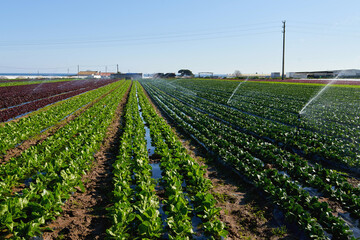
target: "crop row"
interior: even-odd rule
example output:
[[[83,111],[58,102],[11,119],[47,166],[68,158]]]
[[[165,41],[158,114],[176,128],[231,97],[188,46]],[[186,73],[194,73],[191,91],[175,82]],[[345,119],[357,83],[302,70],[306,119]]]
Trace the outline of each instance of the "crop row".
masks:
[[[126,108],[126,124],[123,135],[118,160],[114,165],[114,194],[115,204],[110,209],[114,225],[107,232],[113,239],[125,239],[130,236],[135,237],[155,239],[165,235],[170,239],[191,239],[193,234],[193,219],[195,214],[202,218],[204,223],[203,229],[206,235],[210,235],[216,238],[226,235],[223,224],[215,218],[220,210],[214,207],[215,201],[212,195],[207,192],[212,184],[203,177],[204,172],[188,155],[165,122],[156,114],[141,90],[139,85],[134,85]],[[144,120],[149,127],[155,148],[155,154],[161,158],[160,163],[162,174],[157,188],[165,188],[165,195],[162,204],[154,193],[154,179],[151,179],[151,173],[145,139]],[[163,213],[160,218],[160,208]],[[149,201],[146,205],[143,200]],[[187,189],[188,193],[183,190]]]
[[[20,144],[25,140],[42,132],[74,113],[85,106],[90,105],[94,100],[99,98],[108,92],[114,89],[114,84],[110,84],[105,86],[71,98],[50,106],[46,109],[43,109],[17,121],[13,121],[5,123],[3,125],[0,129],[0,137],[2,140],[0,143],[0,153],[5,154],[7,150],[12,148]]]
[[[135,93],[135,87],[133,84],[128,100],[125,111],[125,120],[126,124],[123,130],[119,152],[116,162],[113,164],[114,182],[113,198],[114,204],[109,210],[112,216],[113,224],[111,228],[107,230],[108,234],[115,239],[126,239],[137,236],[144,238],[160,238],[162,231],[162,224],[159,211],[159,200],[155,193],[155,181],[151,177],[151,166],[149,165],[148,154],[146,147],[145,133],[144,126],[139,114],[137,101]]]
[[[106,81],[93,83],[91,82],[81,83],[77,85],[73,83],[69,84],[63,83],[63,85],[58,86],[55,88],[51,85],[44,88],[40,87],[38,89],[42,91],[33,89],[34,93],[27,95],[13,96],[8,98],[13,102],[12,97],[16,100],[22,103],[21,104],[1,110],[0,113],[0,122],[8,121],[10,119],[20,116],[38,109],[48,105],[77,95],[97,88],[113,82],[113,81]],[[31,98],[35,98],[35,100],[27,101]],[[41,97],[40,96],[44,95],[47,97],[41,98]],[[3,100],[6,105],[7,99]],[[24,87],[31,86],[33,85],[21,86]],[[56,82],[51,84],[57,84]],[[12,91],[8,89],[11,93]],[[22,89],[17,89],[20,91]],[[28,92],[28,90],[24,93]],[[24,99],[21,98],[24,97]]]
[[[176,104],[178,109],[176,113],[181,116],[183,116],[183,120],[200,130],[204,134],[209,135],[209,139],[221,138],[220,145],[212,144],[212,147],[217,150],[220,148],[228,148],[231,144],[247,151],[255,157],[262,159],[264,163],[270,164],[280,170],[286,172],[301,183],[305,187],[315,188],[326,196],[337,201],[341,204],[356,217],[360,218],[360,189],[352,187],[344,178],[333,171],[325,168],[318,164],[313,166],[309,165],[307,161],[301,158],[297,155],[283,150],[272,144],[235,130],[230,128],[218,121],[208,118],[201,117],[195,110],[180,104],[170,98],[165,100],[169,104]],[[211,132],[207,131],[203,126],[212,126]]]
[[[146,102],[148,101],[143,92],[140,93],[140,99],[141,105],[144,113],[144,117],[152,130],[158,154],[163,157],[162,159],[169,165],[169,169],[178,169],[186,182],[185,191],[189,194],[194,206],[196,214],[203,222],[205,234],[206,234],[216,237],[224,236],[228,233],[224,229],[223,223],[216,218],[220,210],[221,209],[215,207],[215,198],[207,191],[212,187],[210,180],[204,178],[205,171],[187,154],[186,150],[178,140],[164,119],[159,117],[151,106]]]
[[[217,96],[219,101],[227,103],[230,96],[239,84],[242,84],[235,93],[233,97],[234,101],[228,101],[232,104],[237,104],[242,107],[251,109],[251,111],[257,111],[261,115],[271,117],[276,113],[272,111],[271,114],[266,114],[267,108],[271,111],[273,109],[278,110],[279,113],[284,112],[297,114],[311,98],[317,94],[324,86],[300,85],[276,84],[267,84],[251,82],[240,83],[238,82],[212,81],[204,81],[188,80],[186,81],[176,81],[175,87],[178,85],[186,89],[190,89],[200,95],[209,96],[209,94]],[[318,105],[328,105],[323,107],[331,107],[333,111],[318,111],[326,115],[331,115],[345,120],[349,117],[355,117],[359,108],[357,101],[358,88],[338,87],[328,87],[319,98],[316,99],[314,106]],[[260,113],[265,110],[264,114]],[[296,121],[296,117],[292,119]],[[316,112],[311,113],[316,115]],[[344,117],[342,114],[346,114]]]
[[[196,96],[212,101],[232,107],[240,111],[246,112],[267,119],[279,122],[284,124],[298,127],[305,130],[309,130],[315,132],[319,132],[330,137],[335,137],[352,140],[355,137],[359,135],[360,131],[358,116],[352,114],[358,111],[352,103],[344,102],[335,102],[327,100],[326,104],[322,101],[320,109],[317,105],[321,104],[317,100],[316,110],[313,106],[309,106],[306,112],[311,112],[311,115],[306,113],[302,115],[302,118],[298,119],[300,108],[306,104],[299,100],[291,99],[291,102],[297,102],[296,109],[295,107],[289,108],[289,99],[279,98],[272,95],[263,96],[258,93],[248,92],[235,95],[228,103],[229,93],[226,92],[222,93],[196,90]],[[352,109],[344,109],[345,106],[354,106]],[[331,112],[332,117],[324,115]],[[276,105],[272,104],[278,100],[280,102]],[[252,94],[249,96],[244,96],[244,94]],[[340,113],[338,109],[342,109]]]
[[[73,79],[35,79],[16,79],[14,80],[4,80],[0,82],[0,87],[16,86],[25,85],[39,84],[44,83],[61,82],[65,82],[75,80]]]
[[[18,105],[23,103],[45,98],[56,95],[80,89],[85,88],[91,87],[96,88],[112,82],[113,80],[77,80],[73,81],[49,82],[27,85],[0,87],[0,109],[6,108]]]
[[[290,87],[285,84],[261,84],[250,82],[242,83],[229,83],[216,81],[202,81],[200,85],[195,81],[190,80],[185,82],[177,82],[184,90],[189,89],[199,97],[209,100],[212,100],[230,107],[267,119],[317,132],[331,136],[349,139],[355,139],[359,136],[360,128],[359,116],[357,114],[359,107],[358,100],[354,96],[358,95],[359,88],[349,88],[333,87],[324,92],[314,103],[309,105],[302,115],[301,119],[298,118],[300,110],[318,90],[319,86],[292,86]],[[236,84],[241,84],[241,86],[230,100],[229,98],[235,88]]]
[[[337,163],[342,163],[351,166],[357,166],[359,163],[359,157],[360,157],[358,137],[352,137],[350,141],[339,138],[330,137],[304,129],[286,125],[259,117],[251,114],[236,110],[218,103],[215,101],[210,101],[199,98],[191,94],[183,94],[169,87],[166,83],[154,82],[157,87],[163,90],[192,107],[199,109],[203,112],[226,121],[246,133],[258,137],[274,142],[281,146],[293,149],[296,151],[300,151],[310,159],[318,158]]]
[[[18,157],[11,160],[0,167],[1,190],[0,197],[0,229],[2,233],[12,234],[14,238],[26,239],[40,234],[48,220],[52,220],[63,211],[61,207],[78,185],[83,190],[81,178],[91,167],[94,156],[106,134],[106,130],[112,119],[119,103],[130,84],[118,82],[113,85],[114,90],[61,129],[40,144],[29,148]]]
[[[323,229],[335,238],[347,239],[351,234],[349,228],[341,218],[334,217],[331,210],[325,202],[319,203],[317,196],[312,196],[302,186],[298,180],[305,184],[308,180],[314,180],[310,183],[319,183],[314,187],[323,187],[330,186],[326,190],[333,188],[327,182],[326,178],[320,174],[316,175],[317,168],[313,169],[300,159],[283,153],[282,151],[274,152],[275,148],[271,147],[268,143],[254,142],[240,138],[234,139],[232,128],[219,124],[199,112],[192,109],[163,92],[157,91],[145,83],[145,87],[161,107],[183,128],[191,134],[209,150],[220,157],[236,169],[249,180],[269,195],[277,205],[278,204],[284,211],[288,219],[298,223],[303,230],[307,232],[310,237],[317,238],[326,238]],[[353,214],[359,215],[358,200],[355,194],[349,194],[350,199],[355,199],[357,206],[353,207]],[[346,189],[350,187],[341,178],[342,186],[338,183],[339,188],[333,191],[347,195],[340,188]],[[320,169],[319,173],[332,176],[332,181],[336,181],[337,178],[331,172],[323,170],[319,166],[315,166]],[[288,172],[283,174],[273,167],[277,167]],[[264,170],[264,163],[271,163],[270,167]],[[293,161],[300,164],[300,169],[294,166],[295,165]],[[290,172],[295,175],[294,179],[289,177]],[[356,193],[357,189],[352,189]],[[306,179],[310,177],[314,179]]]

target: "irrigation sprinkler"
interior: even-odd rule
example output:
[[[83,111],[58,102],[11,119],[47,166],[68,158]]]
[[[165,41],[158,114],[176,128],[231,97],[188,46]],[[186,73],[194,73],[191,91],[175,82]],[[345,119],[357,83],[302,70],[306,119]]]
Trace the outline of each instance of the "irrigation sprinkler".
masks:
[[[302,121],[301,120],[302,113],[299,112],[297,116],[298,116],[298,121]]]

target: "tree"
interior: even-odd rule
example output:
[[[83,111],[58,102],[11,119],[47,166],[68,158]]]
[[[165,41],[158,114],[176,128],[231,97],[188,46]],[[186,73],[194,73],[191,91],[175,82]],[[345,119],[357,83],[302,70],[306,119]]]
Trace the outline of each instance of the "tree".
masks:
[[[155,73],[153,76],[154,79],[159,78],[164,78],[165,74],[164,76],[164,73]]]
[[[166,73],[164,76],[164,78],[175,78],[176,76],[176,74],[174,73]]]
[[[241,77],[242,75],[242,74],[239,70],[235,70],[233,74],[234,77],[237,78]]]
[[[182,69],[178,71],[179,74],[184,77],[193,77],[194,76],[192,72],[193,71],[191,71],[187,69]]]

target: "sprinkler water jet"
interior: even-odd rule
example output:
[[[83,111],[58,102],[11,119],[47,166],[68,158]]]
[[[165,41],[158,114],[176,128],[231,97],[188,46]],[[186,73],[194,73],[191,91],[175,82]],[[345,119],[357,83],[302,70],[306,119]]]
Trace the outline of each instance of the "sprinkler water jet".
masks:
[[[300,110],[299,114],[302,115],[305,111],[308,106],[322,94],[325,90],[337,80],[342,73],[342,71],[340,71],[337,76],[325,85],[315,96],[308,101],[304,107]]]
[[[239,83],[238,85],[235,89],[232,94],[229,98],[227,102],[227,104],[229,104],[231,99],[237,90],[240,86],[242,84],[248,81],[248,76],[245,81]]]

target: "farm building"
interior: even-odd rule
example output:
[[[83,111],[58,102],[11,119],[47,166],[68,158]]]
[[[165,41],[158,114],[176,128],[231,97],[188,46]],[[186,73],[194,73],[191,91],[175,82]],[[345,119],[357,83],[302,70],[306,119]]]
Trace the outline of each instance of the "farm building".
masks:
[[[279,78],[280,76],[280,72],[271,72],[271,78]]]
[[[88,70],[86,71],[79,71],[77,75],[80,77],[85,78],[94,78],[96,74],[97,75],[100,73],[97,71],[92,71]]]
[[[106,79],[110,79],[113,74],[116,74],[112,72],[99,72],[98,76],[100,77],[98,78]]]
[[[346,78],[359,78],[360,76],[360,70],[356,69],[348,69],[346,70],[336,70],[318,71],[314,71],[294,72],[287,72],[286,75],[287,78],[333,78],[337,77]]]

